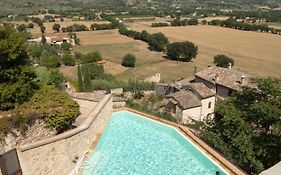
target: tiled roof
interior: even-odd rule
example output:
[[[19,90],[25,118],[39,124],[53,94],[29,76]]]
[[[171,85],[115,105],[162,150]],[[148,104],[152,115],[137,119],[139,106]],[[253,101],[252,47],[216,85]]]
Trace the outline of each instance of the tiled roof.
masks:
[[[51,41],[54,42],[62,42],[63,40],[64,39],[60,36],[54,36],[50,37]]]
[[[207,98],[213,96],[215,96],[215,91],[214,91],[210,89],[203,83],[191,83],[190,86],[193,90],[197,92],[198,94],[202,99]]]
[[[185,109],[187,109],[201,106],[201,102],[200,101],[195,94],[194,94],[190,91],[178,91],[178,92],[171,94],[166,97],[171,98],[172,98],[176,101],[180,108]]]
[[[188,77],[177,82],[177,84],[186,85],[191,84],[189,83],[195,79],[195,77],[193,76],[189,77]]]
[[[250,80],[250,76],[247,75],[234,69],[230,69],[213,66],[212,67],[208,67],[208,68],[201,71],[195,74],[195,76],[205,80],[213,84],[218,84],[235,90],[239,90],[243,84],[244,87],[250,85],[249,80]],[[242,85],[241,78],[245,76],[244,81]],[[215,82],[216,78],[217,76],[217,82]]]

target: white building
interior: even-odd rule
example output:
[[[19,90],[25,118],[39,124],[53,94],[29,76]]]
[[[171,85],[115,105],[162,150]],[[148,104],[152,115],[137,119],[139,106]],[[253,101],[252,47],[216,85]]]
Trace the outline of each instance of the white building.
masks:
[[[202,83],[191,83],[188,85],[186,85],[182,87],[182,89],[174,93],[167,95],[168,102],[167,105],[167,109],[171,112],[173,116],[175,116],[178,122],[181,123],[187,124],[192,122],[192,120],[209,122],[210,121],[211,121],[214,115],[214,110],[216,98],[215,97],[215,92],[210,89],[205,85]]]
[[[48,44],[57,45],[61,45],[63,43],[69,43],[73,45],[75,45],[75,41],[71,38],[58,36],[51,36],[49,37],[45,37],[47,45]],[[42,37],[40,37],[36,39],[29,39],[28,42],[30,42],[41,43],[42,41]]]

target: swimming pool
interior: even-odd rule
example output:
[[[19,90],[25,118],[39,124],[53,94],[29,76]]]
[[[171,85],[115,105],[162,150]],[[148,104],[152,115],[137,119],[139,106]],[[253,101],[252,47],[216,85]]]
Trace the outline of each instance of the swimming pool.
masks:
[[[151,120],[130,112],[123,111],[113,113],[111,118],[102,136],[93,153],[89,157],[83,168],[83,174],[86,175],[215,175],[215,171],[220,171],[221,175],[227,175],[221,168],[208,158],[174,128]]]

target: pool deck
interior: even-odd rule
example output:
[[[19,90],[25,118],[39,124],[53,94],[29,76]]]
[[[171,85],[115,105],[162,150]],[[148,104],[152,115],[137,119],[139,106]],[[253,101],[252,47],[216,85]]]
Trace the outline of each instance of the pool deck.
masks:
[[[232,175],[246,175],[246,173],[241,170],[226,159],[211,147],[199,138],[193,133],[191,132],[189,128],[160,118],[156,117],[152,115],[140,112],[129,108],[124,107],[122,108],[114,109],[113,112],[123,111],[127,111],[138,114],[153,120],[166,124],[175,128],[185,136],[193,143],[202,151],[209,156],[212,160],[218,164],[228,173]],[[92,147],[91,151],[95,148],[98,141],[94,141]]]

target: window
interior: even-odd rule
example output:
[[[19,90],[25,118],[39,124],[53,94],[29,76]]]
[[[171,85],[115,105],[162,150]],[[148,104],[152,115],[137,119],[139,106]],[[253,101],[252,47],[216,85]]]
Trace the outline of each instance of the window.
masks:
[[[212,107],[212,103],[210,102],[209,101],[208,108],[210,109]]]

